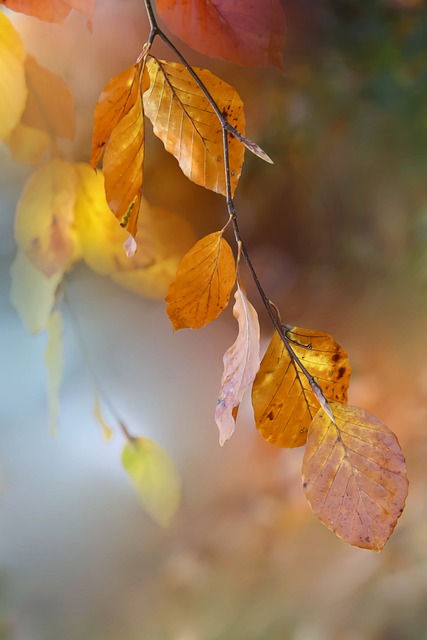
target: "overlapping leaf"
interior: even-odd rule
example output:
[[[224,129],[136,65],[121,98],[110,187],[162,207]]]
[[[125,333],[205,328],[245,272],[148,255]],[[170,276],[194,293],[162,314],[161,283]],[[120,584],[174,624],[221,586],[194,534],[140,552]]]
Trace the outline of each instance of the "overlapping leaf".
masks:
[[[96,0],[0,0],[0,6],[3,5],[11,10],[33,16],[45,21],[59,23],[64,22],[71,10],[74,9],[83,13],[90,17],[92,14]]]
[[[379,420],[361,408],[331,403],[335,423],[320,409],[310,426],[302,469],[304,489],[312,510],[326,526],[352,545],[380,551],[390,536],[404,508],[408,485],[404,458],[396,436]]]
[[[22,41],[20,37],[4,13],[0,10],[0,141],[6,140],[18,123],[24,110],[27,96],[24,65],[25,57],[25,50]]]
[[[179,267],[174,280],[170,284],[166,301],[166,310],[174,330],[185,328],[199,329],[218,317],[227,304],[236,279],[236,270],[234,257],[230,247],[219,231],[206,236],[196,243],[184,257]]]
[[[218,119],[203,92],[183,65],[152,59],[147,64],[151,80],[150,88],[144,95],[145,114],[152,121],[154,132],[162,141],[165,147],[177,160],[184,174],[195,183],[219,193],[226,194],[222,132]],[[245,129],[245,121],[242,101],[233,87],[227,84],[207,70],[194,68],[196,72],[215,100],[219,108],[226,116],[229,122],[244,135]],[[234,191],[241,173],[244,157],[244,146],[230,135],[229,142],[229,149],[232,193]]]
[[[129,475],[134,486],[137,491],[142,504],[150,516],[161,526],[168,526],[179,505],[181,492],[179,476],[171,459],[161,447],[152,441],[145,438],[132,438],[131,442],[127,443],[122,454],[122,464]]]
[[[235,296],[236,301],[233,309],[233,313],[239,324],[238,336],[235,342],[226,352],[224,356],[224,370],[221,382],[221,386],[215,413],[215,419],[220,432],[220,444],[223,445],[233,434],[235,426],[235,416],[244,394],[252,384],[260,365],[260,330],[257,312],[248,300],[244,291],[238,284]]]
[[[245,0],[172,0],[157,0],[157,9],[171,31],[192,48],[208,56],[221,58],[239,64],[251,66],[264,66],[272,64],[282,68],[283,64],[282,57],[285,33],[285,22],[283,9],[280,0],[254,0],[250,3]]]
[[[253,386],[252,398],[257,428],[263,437],[276,446],[287,447],[295,447],[303,445],[306,441],[308,427],[320,407],[305,375],[290,356],[280,337],[276,331],[263,359]],[[294,353],[320,386],[327,400],[342,402],[346,402],[351,370],[347,354],[328,334],[306,329],[295,328],[287,333]]]

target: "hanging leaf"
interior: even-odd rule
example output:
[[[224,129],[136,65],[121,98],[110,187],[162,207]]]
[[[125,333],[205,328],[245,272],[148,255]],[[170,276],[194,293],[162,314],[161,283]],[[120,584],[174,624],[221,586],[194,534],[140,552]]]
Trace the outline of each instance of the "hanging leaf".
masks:
[[[29,332],[35,334],[47,328],[50,316],[55,303],[56,292],[62,278],[62,272],[58,272],[49,278],[33,265],[23,253],[19,250],[11,266],[11,282],[10,299],[12,304]]]
[[[306,441],[308,428],[320,405],[306,377],[290,356],[279,335],[276,331],[259,368],[253,387],[252,396],[256,425],[262,436],[272,444],[282,447],[295,447],[303,445]],[[292,350],[319,385],[328,401],[346,402],[351,371],[347,354],[330,335],[312,330],[295,327],[286,333],[291,341]]]
[[[25,79],[24,63],[26,54],[22,41],[20,37],[4,13],[0,11],[0,141],[4,141],[11,133],[18,123],[24,110],[27,97],[27,91]]]
[[[27,56],[25,63],[26,79],[28,90],[28,96],[24,112],[21,120],[23,124],[46,132],[52,137],[58,137],[72,139],[74,135],[74,101],[70,89],[60,77],[43,67],[31,56]]]
[[[25,125],[20,122],[14,129],[5,141],[13,157],[17,161],[32,164],[36,164],[40,162],[43,157],[51,146],[51,138],[46,132]]]
[[[186,220],[181,216],[173,212],[152,207],[143,199],[140,219],[138,223],[137,251],[131,259],[127,258],[123,249],[128,236],[127,231],[119,226],[106,201],[103,174],[94,172],[90,165],[82,163],[77,165],[77,170],[80,180],[75,209],[75,220],[81,244],[83,258],[90,268],[99,274],[109,276],[122,286],[142,295],[157,299],[164,298],[169,284],[173,278],[183,255],[194,242],[194,233]]]
[[[101,429],[104,439],[107,441],[112,440],[113,432],[111,428],[107,423],[104,418],[102,413],[98,394],[95,394],[95,399],[93,411],[94,416],[98,423]]]
[[[233,434],[235,426],[235,414],[247,389],[251,386],[260,365],[260,330],[257,312],[248,300],[245,293],[238,283],[235,295],[236,301],[233,310],[233,314],[237,320],[239,325],[238,337],[234,344],[227,350],[224,356],[224,370],[221,382],[221,387],[215,413],[215,419],[220,432],[220,445],[222,446]]]
[[[77,235],[74,227],[74,208],[78,183],[77,173],[74,165],[68,161],[56,158],[39,168],[29,179],[24,188],[17,206],[15,225],[15,234],[18,245],[34,265],[40,269],[45,275],[49,276],[62,271],[80,257],[80,248]]]
[[[14,11],[19,12],[36,17],[42,20],[50,22],[60,23],[64,22],[71,10],[75,9],[85,14],[90,17],[92,14],[96,0],[0,0],[0,4]]]
[[[122,226],[135,238],[137,231],[137,224],[142,192],[144,151],[145,132],[143,106],[141,94],[149,88],[149,77],[144,66],[140,72],[142,76],[140,89],[136,93],[135,103],[115,127],[112,132],[104,155],[103,170],[105,181],[105,190],[108,204]]]
[[[218,119],[203,92],[183,65],[154,59],[150,59],[147,65],[151,80],[150,89],[144,95],[145,113],[152,123],[155,135],[161,139],[166,149],[176,158],[183,173],[192,181],[206,188],[222,194],[226,194],[222,130]],[[243,134],[245,133],[245,121],[242,101],[233,87],[227,84],[207,70],[195,68],[196,72],[211,94],[222,112],[231,124]],[[234,191],[240,176],[244,158],[244,146],[235,138],[229,135],[229,150],[232,193]]]
[[[230,246],[222,236],[222,230],[206,236],[198,241],[184,257],[179,267],[174,280],[170,284],[166,300],[166,310],[174,330],[185,328],[199,329],[216,319],[227,305],[230,295],[235,283],[236,271],[234,256]]]
[[[221,58],[234,63],[251,66],[266,66],[271,64],[283,69],[282,59],[285,35],[285,24],[283,8],[280,0],[257,0],[250,2],[246,0],[208,0],[157,0],[157,10],[171,31],[190,47],[207,56]]]
[[[60,413],[59,394],[63,373],[63,324],[61,315],[59,311],[55,310],[50,317],[47,329],[48,331],[48,341],[45,353],[45,360],[48,376],[48,380],[47,387],[49,415],[50,431],[53,436],[57,431],[57,421]]]
[[[320,409],[310,426],[302,467],[303,485],[307,499],[313,511],[325,526],[349,543],[356,546],[380,551],[390,536],[404,508],[408,485],[404,458],[396,436],[379,420],[361,408],[331,403],[335,423]]]
[[[132,438],[131,442],[127,443],[122,454],[122,463],[138,493],[141,503],[149,515],[160,525],[165,527],[169,525],[172,518],[176,512],[180,501],[180,481],[179,476],[171,459],[159,445],[145,438]]]

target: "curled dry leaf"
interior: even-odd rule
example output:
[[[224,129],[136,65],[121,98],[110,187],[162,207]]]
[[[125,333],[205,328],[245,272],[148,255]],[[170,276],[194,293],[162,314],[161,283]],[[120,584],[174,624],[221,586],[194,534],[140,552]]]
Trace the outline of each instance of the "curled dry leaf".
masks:
[[[319,408],[319,402],[316,398],[305,375],[289,354],[279,334],[275,332],[260,367],[253,386],[252,396],[256,425],[262,436],[272,444],[282,447],[296,447],[306,443],[308,427]],[[346,402],[351,370],[346,352],[340,347],[330,335],[312,330],[295,327],[287,332],[294,353],[319,385],[328,401]]]
[[[183,173],[192,181],[206,188],[222,194],[226,194],[222,130],[218,119],[203,92],[183,65],[154,59],[150,59],[147,65],[151,80],[150,89],[144,95],[145,113],[152,123],[154,132],[162,141],[166,150],[176,158]],[[195,68],[194,70],[208,89],[222,112],[231,124],[244,135],[245,129],[245,120],[242,101],[233,87],[227,84],[207,70]],[[229,151],[232,193],[234,191],[241,173],[244,157],[244,148],[237,139],[229,135]]]
[[[209,0],[157,0],[157,9],[171,31],[192,48],[208,56],[220,58],[239,64],[251,66],[266,66],[271,64],[283,68],[282,54],[284,45],[285,27],[284,13],[280,0],[255,0],[251,2],[244,0]]]
[[[0,10],[0,141],[6,140],[18,123],[24,110],[27,96],[27,89],[25,79],[24,63],[26,54],[21,38],[3,12]]]
[[[222,236],[222,230],[208,235],[198,241],[184,257],[179,267],[174,280],[170,284],[166,300],[166,310],[174,330],[185,328],[199,329],[216,319],[227,305],[236,277],[236,268],[233,253],[229,245]]]
[[[80,244],[74,225],[74,209],[78,184],[78,178],[75,165],[68,161],[56,158],[47,163],[38,169],[32,174],[24,187],[17,206],[15,225],[15,233],[18,246],[27,256],[33,264],[48,276],[63,271],[80,258]]]
[[[158,524],[165,527],[169,525],[172,518],[178,509],[181,493],[179,476],[171,459],[161,447],[149,439],[143,438],[133,438],[125,446],[122,455],[122,463],[131,480],[146,511]]]
[[[45,355],[45,361],[48,377],[47,386],[49,417],[50,431],[53,436],[57,430],[57,421],[60,413],[59,392],[63,375],[63,324],[62,317],[59,310],[55,310],[50,317],[47,328],[48,332],[48,340]]]
[[[92,14],[96,0],[0,0],[0,4],[14,11],[23,13],[40,19],[49,22],[60,23],[64,22],[71,10],[74,9],[83,13],[90,17]]]
[[[346,405],[331,403],[335,423],[320,409],[310,427],[302,465],[303,485],[307,499],[313,511],[325,525],[343,539],[353,545],[377,551],[381,550],[393,531],[399,517],[404,509],[408,486],[405,461],[398,440],[386,425],[363,409]]]
[[[251,386],[260,365],[260,330],[257,312],[248,300],[245,293],[238,283],[235,295],[236,301],[232,312],[239,324],[238,336],[235,342],[226,352],[224,356],[224,370],[221,381],[221,386],[215,413],[215,419],[220,432],[220,442],[221,446],[230,438],[234,431],[235,425],[235,414],[247,389]]]

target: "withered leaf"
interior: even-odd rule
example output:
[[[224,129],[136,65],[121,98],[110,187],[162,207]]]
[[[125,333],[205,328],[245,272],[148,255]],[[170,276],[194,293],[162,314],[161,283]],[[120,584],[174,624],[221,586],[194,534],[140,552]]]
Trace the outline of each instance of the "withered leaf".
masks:
[[[262,436],[272,444],[282,447],[295,447],[303,445],[306,441],[308,427],[319,408],[319,403],[314,394],[306,377],[298,366],[290,356],[279,334],[275,332],[260,367],[253,386],[252,396],[256,425]],[[327,400],[342,402],[346,402],[351,370],[347,355],[329,334],[296,327],[287,332],[294,353],[320,386]]]
[[[174,330],[185,328],[199,329],[218,317],[226,306],[235,283],[236,275],[236,267],[232,250],[222,235],[222,230],[208,235],[197,242],[182,260],[175,277],[169,287],[166,299],[166,310]]]
[[[408,486],[405,461],[397,438],[386,425],[363,409],[346,405],[330,403],[335,422],[334,424],[321,408],[310,425],[302,466],[303,484],[307,499],[313,511],[325,525],[343,539],[353,545],[377,551],[381,550],[393,531],[399,517],[404,509]]]

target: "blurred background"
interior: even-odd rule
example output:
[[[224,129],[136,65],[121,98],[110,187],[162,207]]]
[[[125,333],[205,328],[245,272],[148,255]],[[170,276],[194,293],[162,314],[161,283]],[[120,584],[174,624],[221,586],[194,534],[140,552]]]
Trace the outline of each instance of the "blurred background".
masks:
[[[10,263],[14,256],[13,223],[15,204],[32,167],[13,162],[6,147],[0,147],[0,354],[1,381],[0,390],[0,640],[380,640],[427,640],[427,480],[425,471],[427,406],[426,322],[427,253],[427,9],[423,0],[283,0],[288,23],[283,75],[273,69],[247,69],[207,59],[182,47],[192,64],[206,67],[235,86],[245,103],[248,136],[258,142],[275,161],[273,167],[247,155],[236,198],[242,232],[266,291],[281,309],[286,323],[329,331],[349,353],[353,371],[350,400],[380,417],[398,435],[407,459],[410,487],[407,508],[382,554],[349,547],[324,528],[311,513],[302,492],[300,476],[302,450],[279,450],[264,442],[255,430],[248,403],[239,413],[238,427],[231,441],[221,450],[213,415],[222,371],[222,355],[235,339],[236,329],[230,308],[216,323],[198,332],[173,333],[161,302],[141,299],[79,266],[68,278],[69,297],[86,347],[106,394],[133,433],[149,436],[162,444],[176,462],[183,479],[183,504],[170,529],[161,531],[144,513],[120,464],[121,434],[107,444],[92,416],[93,393],[83,354],[65,308],[65,377],[61,394],[60,430],[55,438],[49,436],[43,356],[46,338],[29,336],[8,301]],[[78,128],[75,144],[64,148],[72,160],[88,161],[94,104],[105,83],[135,60],[149,32],[140,0],[98,0],[91,35],[82,16],[72,13],[64,26],[46,25],[34,19],[10,14],[30,53],[68,82],[76,98]],[[200,235],[219,229],[226,217],[223,198],[189,183],[158,140],[149,134],[144,191],[150,203],[182,212]],[[260,312],[265,347],[272,331],[246,272],[242,273],[250,298]],[[158,57],[169,55],[156,43]]]

